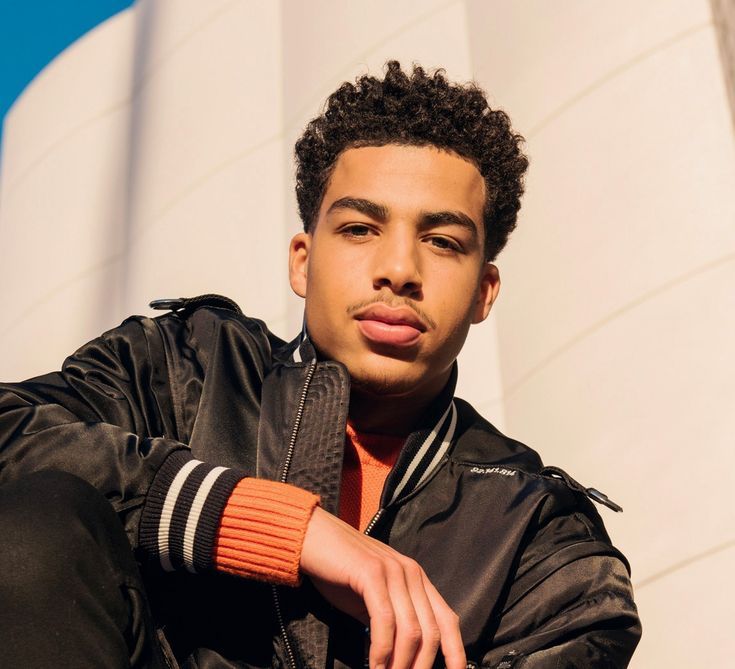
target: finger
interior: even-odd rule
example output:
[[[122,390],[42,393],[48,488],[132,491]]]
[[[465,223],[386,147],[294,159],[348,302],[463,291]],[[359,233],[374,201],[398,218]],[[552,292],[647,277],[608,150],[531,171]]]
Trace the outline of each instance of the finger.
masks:
[[[414,607],[421,630],[421,639],[413,663],[414,669],[430,669],[434,663],[435,658],[440,645],[440,630],[432,603],[426,591],[426,585],[432,585],[419,565],[411,560],[405,562],[404,567],[410,597]]]
[[[396,621],[395,638],[393,644],[393,652],[390,664],[390,669],[408,669],[414,666],[414,660],[420,648],[422,637],[422,627],[410,591],[405,567],[399,556],[386,561],[387,585],[395,614]]]
[[[370,669],[382,669],[387,666],[392,656],[396,629],[396,617],[387,584],[386,574],[382,562],[375,561],[377,565],[370,567],[371,573],[367,580],[362,596],[369,619],[370,635],[369,663]]]
[[[431,603],[439,630],[440,638],[440,645],[447,669],[466,669],[466,656],[462,639],[458,616],[448,605],[424,573],[426,593]]]

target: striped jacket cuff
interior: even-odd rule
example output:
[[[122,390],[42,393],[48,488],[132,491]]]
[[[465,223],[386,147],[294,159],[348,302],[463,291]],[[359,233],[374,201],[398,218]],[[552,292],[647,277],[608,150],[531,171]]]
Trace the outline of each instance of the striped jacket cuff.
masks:
[[[223,510],[233,489],[244,476],[243,472],[225,467],[209,465],[194,459],[188,450],[177,450],[168,457],[157,473],[149,490],[143,510],[139,533],[140,546],[145,554],[159,561],[162,568],[167,571],[184,568],[193,573],[212,568],[215,539]]]

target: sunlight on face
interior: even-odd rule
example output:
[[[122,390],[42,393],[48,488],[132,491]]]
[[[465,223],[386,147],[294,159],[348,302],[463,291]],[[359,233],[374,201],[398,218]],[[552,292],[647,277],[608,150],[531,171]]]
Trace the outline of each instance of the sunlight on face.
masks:
[[[290,246],[290,277],[293,290],[306,299],[305,311],[307,326],[313,342],[323,356],[345,363],[357,387],[381,394],[435,394],[441,389],[464,342],[471,323],[485,319],[498,289],[497,270],[484,261],[483,209],[485,201],[485,183],[476,167],[457,155],[431,147],[387,146],[348,149],[340,155],[325,193],[313,232],[296,234]]]

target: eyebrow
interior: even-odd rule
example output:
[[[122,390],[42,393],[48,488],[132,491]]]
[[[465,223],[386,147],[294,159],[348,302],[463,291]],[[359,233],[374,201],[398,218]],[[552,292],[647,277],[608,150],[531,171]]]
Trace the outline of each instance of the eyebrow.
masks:
[[[350,209],[355,210],[380,222],[385,222],[389,217],[389,209],[385,206],[363,198],[348,197],[337,198],[330,206],[327,213],[342,209]]]
[[[440,211],[438,212],[426,212],[422,215],[419,227],[421,231],[429,230],[442,225],[455,225],[467,230],[476,240],[478,236],[478,230],[476,224],[467,214],[457,211]]]
[[[419,228],[422,232],[443,225],[456,225],[470,232],[475,239],[479,236],[475,222],[465,213],[457,211],[422,212]],[[346,196],[335,200],[330,206],[327,213],[342,209],[351,209],[359,212],[379,222],[386,222],[390,215],[389,207],[364,198]]]

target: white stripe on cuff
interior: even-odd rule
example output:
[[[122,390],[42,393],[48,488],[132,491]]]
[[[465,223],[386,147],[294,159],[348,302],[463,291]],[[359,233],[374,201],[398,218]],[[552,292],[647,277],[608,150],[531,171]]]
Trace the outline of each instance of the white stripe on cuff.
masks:
[[[176,475],[167,493],[163,506],[159,523],[158,536],[158,543],[159,557],[162,568],[166,571],[173,571],[174,568],[170,560],[170,538],[169,534],[173,511],[181,491],[190,473],[203,462],[196,460],[191,460],[184,465]]]
[[[183,542],[183,553],[185,568],[192,573],[196,573],[194,566],[194,540],[197,527],[206,499],[209,493],[217,480],[228,468],[219,466],[213,469],[206,475],[199,488],[193,501],[188,517],[185,530]]]

